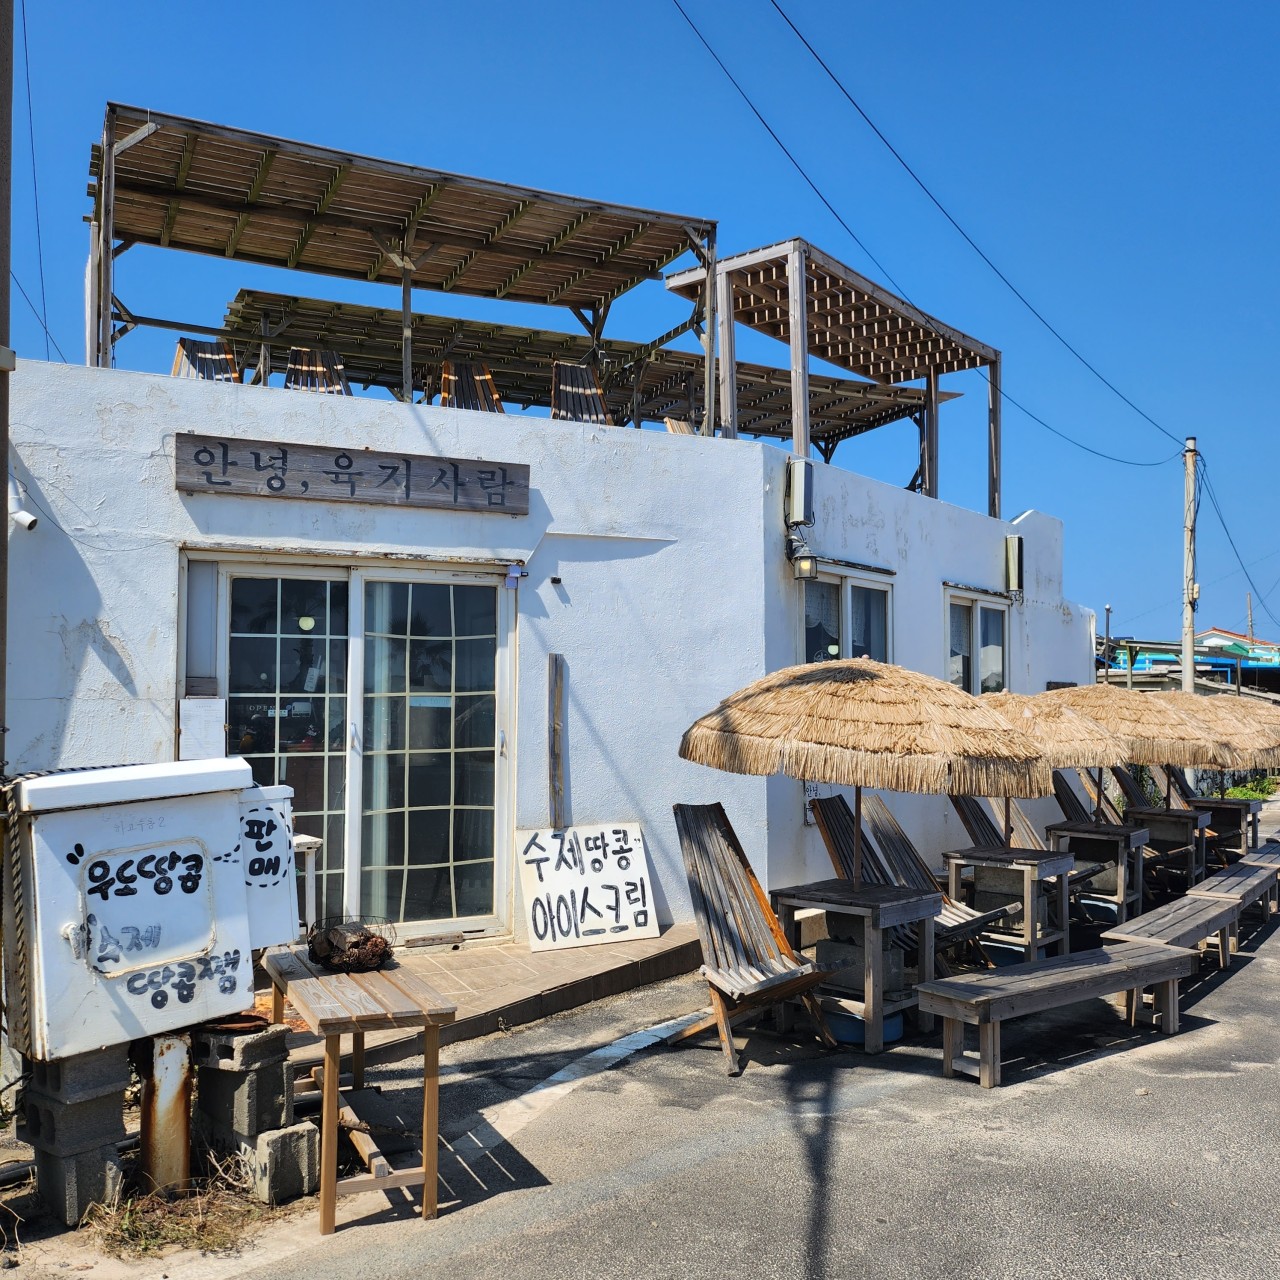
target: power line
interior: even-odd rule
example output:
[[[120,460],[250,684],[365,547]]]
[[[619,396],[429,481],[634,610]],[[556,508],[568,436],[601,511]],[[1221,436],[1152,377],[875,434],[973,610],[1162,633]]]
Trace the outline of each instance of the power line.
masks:
[[[868,258],[910,305],[915,306],[908,293],[870,251],[799,161],[787,147],[678,0],[671,0],[692,31],[732,85],[752,113],[820,201]],[[1095,456],[1125,465],[1146,467],[1165,465],[1181,456],[1181,441],[1179,452],[1169,458],[1148,462],[1126,459],[1092,448],[1049,424],[1017,401],[1001,385],[1000,396],[1039,425],[1065,441]]]
[[[34,209],[41,305],[41,323],[45,333],[46,360],[51,359],[49,348],[51,336],[47,323],[48,314],[43,255],[41,222],[36,160],[27,18],[25,0],[21,0],[22,35],[28,116],[28,127],[31,159]]]
[[[62,360],[66,363],[70,363],[50,331],[41,314],[16,275],[12,268],[10,268],[11,279],[31,309],[33,314]]]
[[[1239,565],[1263,610],[1275,626],[1280,627],[1280,621],[1272,611],[1249,571],[1226,521],[1208,473],[1207,463],[1200,454],[1198,461],[1200,481]]]
[[[842,94],[921,190],[966,242],[1024,306],[1082,365],[1138,415],[1170,439],[1180,444],[1179,438],[1152,417],[1112,382],[1063,335],[1005,274],[959,223],[884,134],[795,24],[777,0],[769,0],[773,7]]]

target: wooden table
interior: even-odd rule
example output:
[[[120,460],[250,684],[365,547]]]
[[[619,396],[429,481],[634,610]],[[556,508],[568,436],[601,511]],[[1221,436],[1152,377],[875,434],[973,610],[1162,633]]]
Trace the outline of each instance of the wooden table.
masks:
[[[1116,868],[1116,887],[1114,895],[1099,893],[1096,897],[1117,904],[1117,923],[1123,923],[1130,913],[1130,904],[1136,909],[1131,914],[1141,913],[1143,886],[1143,862],[1142,851],[1149,837],[1148,829],[1131,825],[1119,825],[1089,821],[1065,821],[1045,827],[1051,849],[1056,852],[1066,850],[1077,856],[1113,864]]]
[[[320,1232],[328,1235],[336,1229],[336,1196],[374,1190],[422,1186],[422,1218],[434,1218],[437,1207],[439,1027],[455,1020],[456,1008],[421,978],[398,966],[363,974],[335,974],[311,962],[305,946],[293,946],[266,953],[261,963],[273,982],[273,1021],[281,1022],[285,998],[314,1033],[324,1037],[320,1187]],[[352,1073],[354,1089],[363,1087],[365,1034],[371,1031],[422,1027],[424,1047],[422,1166],[407,1170],[394,1170],[383,1158],[371,1136],[352,1129],[351,1138],[370,1172],[337,1180],[337,1162],[341,1041],[343,1033],[352,1034]]]
[[[1175,809],[1162,806],[1132,806],[1125,811],[1131,822],[1143,824],[1148,830],[1148,845],[1154,854],[1172,854],[1183,861],[1188,887],[1203,879],[1206,872],[1206,834],[1211,821],[1211,813],[1194,809]],[[1152,861],[1159,862],[1163,860],[1155,856]],[[1163,861],[1167,863],[1171,859],[1167,857]]]
[[[1212,829],[1221,837],[1239,833],[1241,850],[1257,849],[1259,845],[1259,834],[1261,801],[1220,797],[1192,798],[1189,802],[1191,809],[1202,810],[1210,814]]]
[[[961,877],[963,869],[968,866],[1020,873],[1022,881],[1023,921],[1020,934],[1011,935],[1026,951],[1028,960],[1039,959],[1041,951],[1051,944],[1059,943],[1061,955],[1070,953],[1068,887],[1068,876],[1074,867],[1074,856],[1068,851],[1050,851],[1000,846],[982,846],[944,852],[943,857],[948,869],[949,896],[954,901],[961,901]],[[1042,884],[1056,878],[1054,892],[1057,902],[1057,928],[1040,929],[1037,910]]]
[[[916,1005],[915,991],[900,999],[888,1000],[884,988],[884,931],[894,926],[913,925],[917,928],[917,978],[932,978],[934,971],[934,918],[942,906],[942,893],[879,885],[857,885],[846,879],[834,878],[776,891],[771,895],[780,922],[791,944],[798,949],[799,939],[795,916],[797,909],[815,909],[859,917],[864,921],[864,988],[862,1001],[822,995],[823,1006],[859,1015],[864,1021],[864,1053],[880,1053],[883,1048],[883,1025],[885,1016]],[[933,1030],[933,1015],[920,1015],[919,1028],[925,1032]]]

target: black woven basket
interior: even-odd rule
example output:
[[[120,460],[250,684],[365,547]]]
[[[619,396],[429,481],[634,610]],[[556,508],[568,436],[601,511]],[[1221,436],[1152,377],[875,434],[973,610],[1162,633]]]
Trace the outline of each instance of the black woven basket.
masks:
[[[376,916],[334,916],[318,921],[309,931],[307,940],[309,955],[313,962],[333,972],[368,972],[382,968],[391,958],[396,938],[394,927],[388,919]]]

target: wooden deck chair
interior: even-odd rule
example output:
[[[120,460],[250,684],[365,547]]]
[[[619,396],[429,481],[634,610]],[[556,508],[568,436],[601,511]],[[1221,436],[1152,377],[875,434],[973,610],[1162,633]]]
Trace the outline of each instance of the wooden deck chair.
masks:
[[[997,921],[1022,909],[1017,901],[995,911],[981,912],[948,898],[939,879],[933,875],[881,798],[864,791],[862,800],[863,830],[863,879],[868,883],[943,893],[943,905],[935,920],[935,937],[939,948],[977,939],[979,934]],[[853,879],[854,845],[854,816],[843,795],[810,801],[810,806],[838,876]],[[908,927],[894,932],[893,943],[909,948],[916,946],[914,929]]]
[[[1152,772],[1162,792],[1167,794],[1171,784],[1173,789],[1170,798],[1171,807],[1181,809],[1191,809],[1191,800],[1199,798],[1187,779],[1184,771],[1180,768],[1153,766]]]
[[[487,365],[479,362],[444,361],[441,368],[441,406],[491,413],[505,413],[504,405],[498,395],[494,381]]]
[[[345,373],[343,364],[337,352],[330,349],[290,347],[284,382],[285,388],[348,396],[352,395]]]
[[[1072,785],[1064,770],[1056,768],[1053,775],[1054,796],[1066,822],[1087,822],[1093,819],[1093,811],[1087,808]]]
[[[1144,790],[1136,776],[1126,766],[1115,766],[1110,770],[1123,795],[1127,807],[1147,807],[1154,803]]]
[[[570,420],[608,426],[614,425],[606,407],[602,390],[594,369],[589,366],[554,361],[552,368],[552,400],[551,415],[553,419]]]
[[[1081,768],[1074,771],[1079,779],[1087,797],[1088,805],[1086,818],[1092,820],[1098,801],[1098,786],[1094,773],[1088,769]],[[1101,808],[1104,822],[1120,826],[1125,825],[1125,820],[1109,797],[1106,794],[1104,785]]]
[[[203,341],[185,337],[178,340],[171,376],[197,378],[214,381],[239,383],[243,379],[230,343],[224,340]]]
[[[701,971],[709,984],[712,1013],[668,1039],[670,1044],[716,1026],[731,1076],[740,1073],[740,1064],[732,1033],[732,1021],[751,1012],[798,995],[816,1023],[821,1040],[830,1047],[836,1046],[813,989],[832,973],[797,955],[787,940],[777,918],[720,804],[704,805],[674,805],[674,812],[704,959]]]
[[[691,423],[666,416],[663,420],[667,433],[677,435],[697,435],[696,431]]]

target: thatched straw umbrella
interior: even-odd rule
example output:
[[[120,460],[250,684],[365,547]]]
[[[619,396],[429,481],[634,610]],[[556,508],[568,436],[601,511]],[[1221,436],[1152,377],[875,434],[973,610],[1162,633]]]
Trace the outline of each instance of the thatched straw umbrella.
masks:
[[[1246,698],[1227,695],[1202,695],[1180,691],[1163,691],[1150,695],[1204,720],[1235,752],[1237,768],[1271,768],[1280,763],[1280,713]],[[1172,782],[1166,784],[1165,802],[1167,806],[1172,805]],[[1225,790],[1225,779],[1220,772],[1220,791]]]
[[[1130,758],[1131,744],[1127,738],[1113,733],[1062,701],[1050,702],[1031,695],[1021,695],[1007,692],[983,695],[982,701],[993,707],[1016,728],[1034,740],[1050,768],[1079,767],[1101,769],[1122,764]],[[1004,811],[1006,844],[1011,841],[1010,797],[1006,796]]]
[[[740,774],[767,775],[779,772],[801,779],[850,786],[855,789],[855,882],[861,878],[861,788],[967,795],[1043,796],[1052,789],[1052,774],[1033,742],[978,699],[945,682],[901,667],[860,658],[795,666],[772,673],[734,693],[688,728],[678,751],[684,759]]]
[[[1066,704],[1127,741],[1127,762],[1144,765],[1203,767],[1236,767],[1236,753],[1205,720],[1149,695],[1106,684],[1094,684],[1053,690],[1034,695],[1037,701]],[[1098,800],[1094,818],[1100,821],[1102,796],[1101,772],[1098,768]]]

